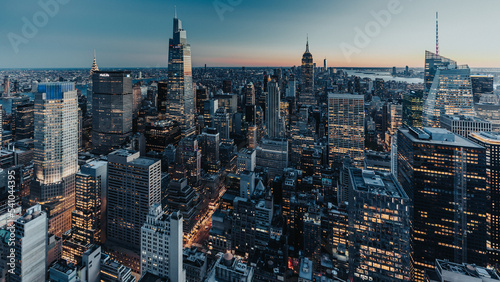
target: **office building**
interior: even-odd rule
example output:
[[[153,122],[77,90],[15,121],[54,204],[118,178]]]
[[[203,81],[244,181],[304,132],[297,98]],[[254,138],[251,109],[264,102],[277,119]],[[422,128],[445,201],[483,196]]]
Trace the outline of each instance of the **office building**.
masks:
[[[173,178],[178,179],[186,177],[191,185],[197,185],[200,179],[201,175],[201,151],[199,147],[197,138],[192,136],[181,139],[176,150],[176,161],[178,168],[181,171],[176,171],[181,177],[174,175]]]
[[[63,233],[71,228],[71,214],[74,209],[75,201],[75,174],[78,169],[78,127],[77,93],[73,83],[63,82],[61,83],[42,83],[38,85],[38,91],[35,95],[35,103],[34,118],[35,124],[34,141],[34,179],[32,183],[30,195],[32,202],[42,204],[49,212],[49,232],[61,237]]]
[[[481,98],[483,94],[490,93],[494,92],[494,76],[492,75],[470,75],[471,78],[472,90],[474,98],[474,102],[478,102]]]
[[[330,167],[335,162],[341,162],[344,156],[348,155],[356,165],[362,165],[364,153],[364,142],[365,138],[364,129],[364,95],[342,94],[331,94],[328,95],[328,157]]]
[[[434,269],[435,259],[447,259],[458,263],[473,262],[478,265],[486,265],[487,240],[486,225],[487,203],[486,178],[486,165],[485,148],[447,130],[438,128],[405,128],[401,127],[398,132],[397,140],[398,168],[398,179],[405,192],[412,201],[410,216],[412,224],[411,237],[411,279],[415,281],[423,281],[425,270]]]
[[[202,149],[202,167],[207,173],[214,174],[218,173],[221,168],[220,166],[219,153],[220,140],[219,139],[219,134],[215,128],[207,128],[199,137]]]
[[[475,103],[475,110],[478,117],[488,121],[492,124],[492,131],[496,132],[500,132],[500,94],[482,94],[480,99],[478,103]]]
[[[196,223],[196,213],[198,204],[198,200],[199,196],[194,189],[190,186],[185,178],[170,181],[168,186],[166,198],[167,198],[167,207],[173,210],[177,210],[182,214],[183,222],[183,226],[182,224],[184,234],[189,234],[192,230]]]
[[[500,173],[500,133],[492,132],[477,132],[469,134],[469,139],[486,149],[486,189],[488,193],[487,210],[487,232],[488,236],[487,241],[488,265],[492,266],[499,270],[500,266],[500,184],[499,179]]]
[[[302,59],[301,72],[301,89],[298,101],[298,105],[308,106],[308,105],[312,106],[316,105],[316,99],[314,89],[314,68],[313,57],[309,50],[308,40],[306,46],[306,50],[303,55]]]
[[[403,94],[402,123],[407,126],[418,127],[422,127],[422,118],[423,96],[424,92],[421,90],[411,90],[407,93]]]
[[[176,121],[166,120],[152,122],[147,124],[145,130],[144,135],[146,139],[146,151],[149,152],[150,151],[163,152],[167,146],[171,144],[175,146],[177,145],[181,138],[181,131],[179,126]]]
[[[151,205],[161,203],[161,161],[142,157],[141,158],[139,152],[123,150],[124,149],[115,151],[108,155],[108,162],[107,227],[107,233],[108,241],[110,240],[133,250],[139,250],[141,239],[141,228],[145,221]]]
[[[15,236],[15,243],[12,247],[15,251],[15,266],[13,270],[14,273],[10,272],[9,277],[10,281],[23,281],[44,282],[47,268],[47,246],[48,228],[47,213],[43,211],[41,206],[37,204],[27,210],[25,214],[19,218],[14,222]]]
[[[469,134],[471,133],[485,131],[492,131],[492,125],[490,122],[477,117],[470,116],[466,116],[454,114],[455,115],[442,115],[440,118],[440,123],[441,127],[459,135],[463,137],[468,138]]]
[[[249,171],[255,171],[256,161],[256,151],[253,149],[246,148],[242,148],[239,152],[237,158],[237,173],[241,173],[246,170]]]
[[[92,94],[92,151],[98,154],[107,154],[123,145],[132,136],[132,106],[133,102],[132,83],[132,77],[130,71],[116,71],[108,72],[98,71],[93,73],[92,80],[93,93]]]
[[[158,112],[162,114],[165,114],[167,110],[167,100],[168,86],[167,88],[168,82],[164,81],[159,81],[158,84],[157,107]]]
[[[169,50],[168,67],[167,82],[166,115],[167,119],[178,121],[181,129],[182,137],[186,137],[195,133],[194,108],[194,98],[191,59],[191,50],[190,46],[187,42],[186,30],[182,29],[182,23],[177,17],[176,12],[173,21],[173,37],[169,39]]]
[[[220,140],[229,140],[230,138],[230,114],[226,112],[226,108],[218,108],[215,113],[214,118],[214,126],[217,130],[220,136]]]
[[[153,204],[150,208],[146,221],[141,229],[141,276],[143,276],[148,272],[163,278],[167,278],[171,281],[185,281],[186,277],[185,270],[183,270],[183,222],[182,215],[179,211],[175,211],[169,214],[165,213],[159,204]]]
[[[268,84],[266,100],[266,104],[265,111],[266,109],[265,118],[265,123],[268,137],[272,139],[273,138],[277,138],[284,137],[284,129],[283,122],[280,115],[280,92],[278,84],[275,80],[271,80]]]
[[[395,178],[388,172],[383,173],[355,168],[349,168],[349,175],[350,179],[349,198],[349,276],[355,280],[388,281],[410,281],[410,223],[409,210],[410,200]]]
[[[17,109],[15,113],[15,135],[14,140],[30,139],[34,138],[34,103],[28,103],[21,105],[17,106]]]
[[[285,139],[262,139],[259,145],[256,150],[256,166],[259,167],[268,169],[269,177],[272,178],[276,175],[281,175],[284,168],[288,167],[288,141]]]
[[[470,70],[467,65],[461,66],[457,66],[455,62],[430,52],[426,51],[426,64],[425,79],[427,92],[424,100],[423,109],[423,126],[430,127],[440,127],[440,116],[446,114],[450,115],[457,114],[468,116],[475,116],[471,82],[470,75]],[[428,71],[427,67],[432,68]],[[433,68],[431,66],[433,62]]]
[[[104,225],[103,210],[103,204],[105,209],[106,204],[101,202],[108,200],[102,194],[106,192],[107,174],[107,162],[101,161],[94,161],[82,166],[81,172],[76,174],[76,201],[75,210],[72,214],[72,235],[75,240],[86,244],[103,243],[105,236],[102,229]]]
[[[255,105],[255,88],[252,82],[249,82],[249,83],[245,85],[244,91],[245,97],[245,105]]]

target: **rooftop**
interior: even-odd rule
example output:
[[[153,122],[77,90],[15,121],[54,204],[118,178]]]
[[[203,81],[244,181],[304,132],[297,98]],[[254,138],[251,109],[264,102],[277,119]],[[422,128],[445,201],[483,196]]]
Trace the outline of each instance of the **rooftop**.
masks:
[[[478,148],[482,148],[482,147],[467,139],[442,128],[432,128],[428,127],[420,128],[412,127],[408,128],[402,127],[398,130],[413,142],[417,143],[432,144],[446,145],[451,146],[463,147]]]
[[[459,264],[447,261],[448,260],[442,260],[436,259],[436,269],[439,275],[443,277],[443,272],[450,272],[460,274],[466,276],[477,278],[485,278],[491,280],[500,280],[500,278],[494,269],[491,269],[477,266],[473,264],[466,264],[468,263]]]
[[[408,198],[406,194],[403,190],[399,184],[390,173],[381,172],[377,172],[370,170],[362,170],[354,167],[349,169],[351,178],[354,184],[354,189],[360,191],[366,191],[370,193],[387,196],[399,198]]]

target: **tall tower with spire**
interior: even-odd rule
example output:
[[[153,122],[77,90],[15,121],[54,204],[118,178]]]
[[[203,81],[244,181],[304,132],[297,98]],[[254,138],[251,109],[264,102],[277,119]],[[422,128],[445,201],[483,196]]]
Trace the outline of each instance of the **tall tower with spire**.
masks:
[[[99,69],[96,63],[96,53],[94,48],[94,57],[92,66],[90,71],[90,75],[92,78],[93,73],[97,71],[99,71]]]
[[[314,69],[313,56],[309,51],[308,38],[307,36],[306,46],[306,50],[302,57],[301,74],[301,89],[299,97],[298,104],[303,106],[312,105],[316,105],[316,101],[314,93]]]
[[[173,22],[173,36],[169,41],[169,50],[168,71],[167,78],[166,117],[179,122],[183,137],[189,136],[195,134],[194,111],[194,101],[190,45],[187,42],[186,30],[182,29],[182,23],[177,17],[176,7]]]

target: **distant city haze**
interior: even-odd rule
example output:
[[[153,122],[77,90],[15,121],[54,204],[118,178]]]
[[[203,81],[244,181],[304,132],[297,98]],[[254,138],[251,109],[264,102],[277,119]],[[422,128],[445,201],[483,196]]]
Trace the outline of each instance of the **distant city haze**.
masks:
[[[192,47],[192,61],[194,67],[207,66],[239,67],[244,66],[299,66],[308,34],[310,51],[317,66],[322,66],[324,57],[328,59],[328,66],[337,67],[424,67],[424,50],[435,51],[435,13],[439,11],[439,53],[472,67],[500,67],[500,57],[498,50],[500,40],[497,35],[500,1],[494,0],[475,1],[387,0],[358,0],[352,1],[330,0],[301,1],[227,0],[192,0],[178,1],[148,0],[140,1],[124,0],[120,1],[32,0],[19,1],[4,0],[0,12],[0,68],[69,68],[90,67],[95,49],[99,66],[103,68],[124,67],[166,67],[168,59],[168,41],[172,33],[172,18],[176,4],[178,17],[182,20]]]

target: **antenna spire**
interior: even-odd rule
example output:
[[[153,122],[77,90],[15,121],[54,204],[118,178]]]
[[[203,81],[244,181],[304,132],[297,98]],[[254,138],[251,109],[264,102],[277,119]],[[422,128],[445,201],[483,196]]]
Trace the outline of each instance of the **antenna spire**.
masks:
[[[439,47],[438,32],[438,12],[436,12],[436,55],[439,55]]]
[[[177,17],[176,4],[175,6],[174,4],[174,18],[178,18]]]
[[[306,52],[309,52],[308,38],[308,33],[307,35],[306,48]]]

